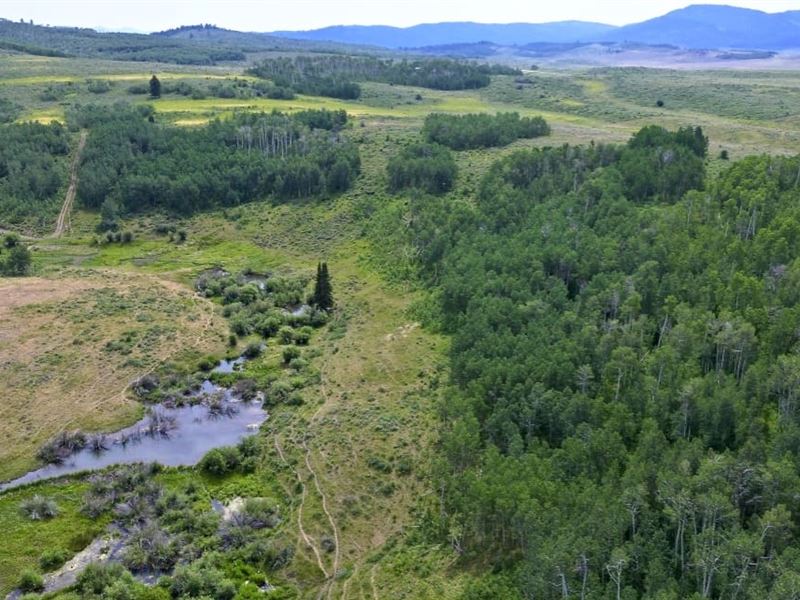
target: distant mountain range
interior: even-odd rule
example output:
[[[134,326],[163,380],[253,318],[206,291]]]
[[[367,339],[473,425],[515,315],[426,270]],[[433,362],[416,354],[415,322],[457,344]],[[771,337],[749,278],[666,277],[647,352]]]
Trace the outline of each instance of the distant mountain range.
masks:
[[[309,31],[277,31],[269,35],[287,38],[318,41],[333,41],[386,47],[395,49],[482,42],[489,42],[500,45],[521,45],[536,41],[552,43],[560,43],[596,40],[612,33],[616,28],[609,25],[578,21],[565,21],[543,24],[516,23],[506,24],[487,24],[468,22],[453,22],[417,25],[405,28],[386,26],[335,26]]]
[[[306,31],[276,31],[269,35],[302,40],[362,44],[392,48],[416,48],[487,42],[494,44],[512,46],[534,43],[615,42],[630,42],[654,45],[665,44],[686,48],[727,48],[776,50],[800,48],[800,10],[776,13],[719,5],[693,5],[644,22],[620,27],[591,22],[571,21],[537,24],[520,23],[502,24],[485,24],[466,22],[453,22],[426,24],[403,28],[384,26],[336,26]]]

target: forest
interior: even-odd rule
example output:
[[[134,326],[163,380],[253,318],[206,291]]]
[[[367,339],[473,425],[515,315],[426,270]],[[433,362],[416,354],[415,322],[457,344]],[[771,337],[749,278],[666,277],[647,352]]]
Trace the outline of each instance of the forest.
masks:
[[[454,159],[447,147],[438,144],[424,143],[415,143],[404,148],[395,156],[391,158],[387,165],[387,173],[389,180],[389,190],[396,191],[409,188],[423,191],[432,194],[442,194],[452,189],[457,173],[457,167]]]
[[[423,134],[428,141],[444,145],[454,150],[462,150],[506,146],[518,139],[527,139],[544,136],[550,134],[550,128],[542,117],[520,117],[518,113],[478,114],[452,115],[437,113],[432,113],[425,119]]]
[[[0,148],[0,226],[17,226],[27,222],[47,221],[57,212],[62,199],[59,195],[66,180],[66,156],[69,151],[68,135],[66,129],[58,123],[47,125],[37,123],[7,124],[0,128],[1,143]]]
[[[457,90],[483,88],[489,85],[491,75],[508,75],[521,74],[517,69],[496,65],[485,65],[445,59],[415,60],[388,60],[372,57],[359,57],[340,55],[299,55],[292,58],[284,57],[264,60],[248,70],[249,74],[272,80],[277,86],[290,88],[298,93],[319,95],[345,99],[356,99],[362,94],[357,81],[374,81],[392,84],[414,86],[440,90]]]
[[[347,117],[340,112],[308,111],[289,116],[282,114],[240,114],[224,121],[216,120],[204,127],[187,129],[158,125],[146,109],[87,106],[76,109],[69,117],[74,126],[90,128],[90,133],[82,159],[78,198],[85,207],[96,210],[106,205],[106,209],[126,214],[159,208],[182,216],[214,207],[233,206],[269,196],[279,202],[337,194],[347,189],[359,172],[360,159],[357,147],[338,134]]]
[[[646,127],[624,144],[519,151],[497,161],[483,179],[475,205],[424,195],[411,195],[411,235],[422,273],[436,300],[435,323],[454,338],[450,356],[452,383],[441,408],[440,453],[434,475],[439,498],[427,515],[431,538],[448,543],[465,561],[483,563],[492,574],[464,598],[794,598],[800,576],[800,555],[791,542],[800,520],[793,494],[799,484],[800,438],[798,303],[800,291],[799,158],[750,157],[709,178],[703,170],[707,141],[701,129]]]

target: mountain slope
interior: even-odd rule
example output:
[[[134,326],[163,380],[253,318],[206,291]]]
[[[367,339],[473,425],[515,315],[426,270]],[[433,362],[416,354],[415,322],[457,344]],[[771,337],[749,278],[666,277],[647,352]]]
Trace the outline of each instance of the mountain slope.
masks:
[[[693,5],[653,19],[619,28],[603,36],[602,40],[623,42],[627,41],[651,44],[668,44],[690,48],[718,48],[783,49],[800,47],[800,10],[771,14],[756,10],[718,5]]]
[[[540,42],[563,43],[596,39],[612,32],[615,27],[598,23],[575,21],[565,21],[543,24],[516,23],[506,24],[487,24],[468,22],[455,22],[424,24],[403,28],[384,26],[336,26],[306,31],[274,31],[270,35],[296,39],[376,45],[391,48],[408,48],[448,44],[461,44],[488,41],[498,44],[512,45]]]

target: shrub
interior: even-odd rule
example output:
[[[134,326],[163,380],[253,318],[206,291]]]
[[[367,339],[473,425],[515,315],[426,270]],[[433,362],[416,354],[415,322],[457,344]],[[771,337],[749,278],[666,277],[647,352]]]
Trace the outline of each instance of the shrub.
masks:
[[[231,600],[236,592],[236,586],[229,580],[224,578],[223,574],[216,569],[195,564],[190,566],[179,566],[175,571],[170,583],[170,592],[174,598],[210,596],[216,600]]]
[[[304,370],[308,365],[308,361],[301,357],[297,357],[292,359],[289,363],[289,367],[298,372]]]
[[[273,404],[284,402],[288,399],[293,387],[289,382],[281,380],[277,380],[270,385],[267,397]]]
[[[241,455],[237,447],[223,447],[214,449],[205,454],[199,464],[201,470],[214,475],[221,476],[232,472],[238,468],[241,462]]]
[[[334,551],[336,547],[335,540],[329,536],[326,535],[321,538],[320,545],[324,551],[329,553]]]
[[[111,87],[111,83],[106,80],[89,80],[87,87],[88,91],[95,94],[102,94],[110,91]]]
[[[294,342],[295,332],[293,328],[286,326],[281,327],[278,333],[278,338],[282,344],[290,344]]]
[[[245,524],[255,529],[265,528],[273,528],[279,524],[278,508],[276,500],[265,498],[249,498],[245,502],[241,515],[241,517]]]
[[[304,404],[304,398],[300,392],[295,391],[291,393],[285,401],[287,405],[292,406],[300,406]]]
[[[207,356],[200,359],[198,363],[198,367],[200,371],[206,372],[210,371],[217,365],[217,361],[215,357],[211,356]]]
[[[305,345],[309,343],[313,330],[310,326],[304,326],[295,331],[294,336],[294,340],[296,344],[301,345]]]
[[[7,258],[3,261],[0,261],[0,274],[8,276],[23,276],[28,274],[32,260],[31,252],[24,245],[15,245],[10,251]]]
[[[131,243],[133,239],[133,235],[131,231],[126,231],[122,233],[122,242],[125,243]]]
[[[41,569],[46,572],[52,571],[61,567],[70,558],[71,554],[68,550],[58,548],[60,549],[51,549],[44,551],[40,557],[39,562]]]
[[[7,249],[12,249],[20,244],[20,238],[18,234],[14,233],[9,233],[5,235],[3,242],[3,246]]]
[[[20,505],[20,512],[31,520],[45,520],[53,518],[58,515],[58,506],[52,499],[41,496],[37,494],[31,498],[23,501]]]
[[[97,595],[103,594],[105,590],[126,575],[130,578],[130,574],[126,571],[122,565],[112,563],[108,564],[90,563],[82,573],[76,578],[76,589],[81,595],[85,597],[92,594]]]
[[[251,343],[244,349],[243,355],[247,358],[251,359],[256,358],[261,355],[262,351],[262,345],[259,343]]]
[[[42,576],[31,570],[24,570],[21,574],[18,586],[22,592],[38,592],[44,590],[44,582]]]
[[[289,346],[283,349],[282,354],[284,364],[288,364],[295,359],[299,358],[301,354],[300,349],[295,346]]]

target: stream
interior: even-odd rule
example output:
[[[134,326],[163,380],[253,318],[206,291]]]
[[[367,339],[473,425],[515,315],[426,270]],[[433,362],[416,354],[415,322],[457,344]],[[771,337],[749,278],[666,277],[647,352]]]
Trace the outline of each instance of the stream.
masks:
[[[230,390],[206,379],[198,392],[193,392],[187,399],[214,396],[217,400],[213,409],[203,403],[172,408],[159,404],[149,407],[144,418],[133,425],[104,436],[104,449],[99,451],[88,446],[76,452],[58,464],[50,464],[32,471],[16,479],[0,484],[0,492],[34,482],[79,472],[101,469],[112,465],[156,462],[165,466],[187,466],[196,464],[210,449],[237,444],[242,438],[256,433],[268,416],[260,400],[245,402],[235,397]],[[214,372],[231,373],[247,360],[243,356],[233,360],[221,360]]]

